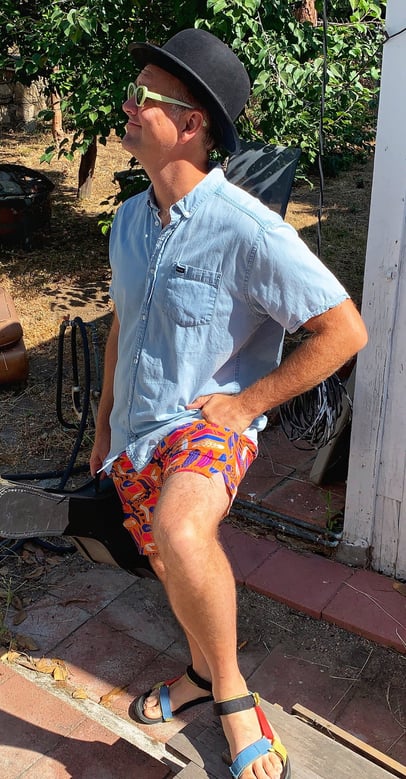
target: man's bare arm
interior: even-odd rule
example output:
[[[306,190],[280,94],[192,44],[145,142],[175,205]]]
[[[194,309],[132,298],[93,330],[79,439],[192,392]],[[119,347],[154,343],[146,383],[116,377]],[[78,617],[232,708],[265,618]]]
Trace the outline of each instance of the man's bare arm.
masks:
[[[117,360],[118,350],[119,320],[115,310],[112,324],[106,345],[104,361],[104,368],[103,387],[98,409],[96,427],[95,440],[90,458],[90,470],[93,477],[101,467],[103,462],[109,451],[111,435],[109,419],[113,404],[113,390],[114,376]]]
[[[217,394],[198,398],[187,408],[201,408],[203,416],[207,421],[231,428],[237,432],[241,432],[249,426],[254,418],[315,386],[334,372],[366,345],[367,333],[362,319],[351,300],[347,300],[324,313],[309,320],[304,326],[312,335],[303,341],[293,352],[284,359],[279,367],[237,395],[225,395]]]

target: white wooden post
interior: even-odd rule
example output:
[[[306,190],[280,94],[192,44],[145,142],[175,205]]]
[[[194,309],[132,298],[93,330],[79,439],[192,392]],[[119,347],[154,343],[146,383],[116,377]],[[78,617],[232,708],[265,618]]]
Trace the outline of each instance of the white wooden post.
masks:
[[[382,76],[364,285],[362,313],[369,332],[369,344],[358,357],[344,527],[344,538],[340,554],[342,559],[367,562],[368,555],[374,569],[398,577],[406,577],[406,32],[401,32],[406,26],[406,0],[387,0],[386,31],[390,37],[384,44]]]

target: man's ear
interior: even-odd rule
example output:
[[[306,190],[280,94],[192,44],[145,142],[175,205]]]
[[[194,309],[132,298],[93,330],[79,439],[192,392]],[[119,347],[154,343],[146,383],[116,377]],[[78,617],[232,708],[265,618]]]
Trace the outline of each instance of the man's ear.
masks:
[[[202,112],[196,110],[188,114],[183,123],[181,124],[179,136],[181,143],[186,143],[196,136],[199,131],[207,125],[206,121]]]

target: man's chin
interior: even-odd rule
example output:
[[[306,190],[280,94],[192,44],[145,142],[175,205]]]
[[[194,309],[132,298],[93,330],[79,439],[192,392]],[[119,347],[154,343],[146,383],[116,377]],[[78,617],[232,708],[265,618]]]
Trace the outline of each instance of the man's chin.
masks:
[[[121,141],[121,144],[124,149],[129,152],[135,156],[135,150],[137,146],[133,135],[132,135],[127,131]]]

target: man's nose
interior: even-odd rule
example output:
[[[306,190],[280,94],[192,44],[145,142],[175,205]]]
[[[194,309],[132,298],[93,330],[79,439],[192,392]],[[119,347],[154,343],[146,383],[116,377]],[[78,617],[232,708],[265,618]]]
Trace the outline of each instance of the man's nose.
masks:
[[[122,108],[124,112],[128,115],[134,115],[138,112],[138,108],[135,102],[135,100],[134,96],[130,98],[129,98],[122,104]]]

